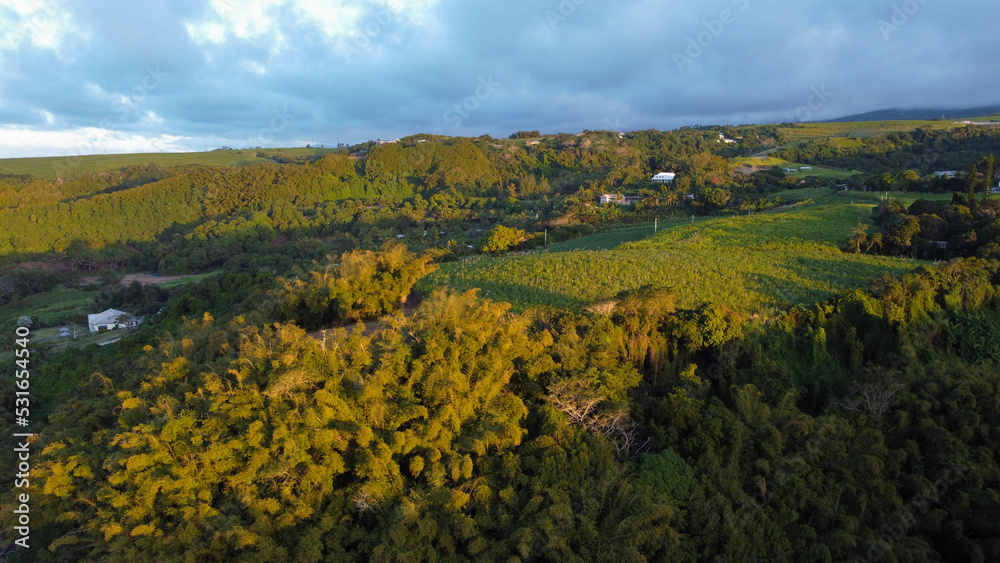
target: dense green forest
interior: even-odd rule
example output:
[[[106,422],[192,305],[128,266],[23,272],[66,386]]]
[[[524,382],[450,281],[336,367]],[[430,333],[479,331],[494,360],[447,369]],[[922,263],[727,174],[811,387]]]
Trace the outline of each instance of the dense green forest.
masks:
[[[546,135],[524,130],[507,139],[422,136],[238,166],[141,164],[53,179],[13,173],[0,178],[0,307],[2,396],[0,467],[18,467],[14,393],[30,380],[30,487],[10,487],[0,500],[0,557],[13,561],[992,561],[1000,559],[1000,350],[1000,260],[992,155],[1000,152],[1000,132],[993,128],[923,129],[864,138],[798,139],[792,125]],[[697,294],[677,278],[642,276],[609,294],[570,306],[505,303],[454,281],[480,261],[520,272],[507,291],[523,294],[560,271],[578,281],[629,255],[634,270],[659,253],[690,257],[690,270],[734,270],[775,286],[781,269],[820,270],[828,279],[789,302],[742,299],[750,278],[718,276],[721,290]],[[57,348],[40,338],[18,345],[15,326],[24,312],[36,332],[78,321],[78,293],[93,311],[114,307],[145,315],[145,322],[114,345]],[[120,282],[130,272],[167,274],[211,273],[170,286]],[[848,178],[785,172],[768,158],[856,172]],[[30,549],[17,548],[19,492],[30,492]],[[575,255],[558,251],[586,234],[597,247]],[[599,205],[603,192],[635,196],[632,205]],[[30,350],[30,379],[15,362],[18,347]],[[651,184],[652,173],[677,171],[674,184]],[[963,171],[957,178],[937,179],[931,173],[944,167]],[[662,222],[659,234],[635,234],[655,220]],[[41,309],[44,301],[68,303],[64,310]]]

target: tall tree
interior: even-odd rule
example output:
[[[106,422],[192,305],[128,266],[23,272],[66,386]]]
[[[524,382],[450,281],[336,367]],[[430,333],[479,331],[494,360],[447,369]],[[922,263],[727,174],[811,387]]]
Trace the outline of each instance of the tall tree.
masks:
[[[974,199],[976,194],[979,183],[979,174],[977,164],[972,164],[967,174],[967,181],[969,198],[970,200]]]
[[[991,189],[996,178],[995,173],[995,158],[993,154],[988,154],[983,160],[986,177],[985,178],[986,183],[984,187],[984,199],[988,199],[991,193]]]

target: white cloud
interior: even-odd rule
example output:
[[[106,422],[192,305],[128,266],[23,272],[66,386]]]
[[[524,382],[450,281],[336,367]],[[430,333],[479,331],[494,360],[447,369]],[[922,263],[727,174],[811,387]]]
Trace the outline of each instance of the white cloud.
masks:
[[[263,75],[267,72],[267,68],[263,65],[255,61],[249,60],[245,60],[241,62],[240,66],[245,69],[257,75]]]
[[[409,25],[422,25],[438,0],[363,0],[350,2],[343,0],[338,1],[318,0],[210,0],[211,13],[207,20],[186,23],[186,27],[192,40],[199,43],[222,43],[227,35],[242,39],[253,39],[269,35],[283,40],[286,34],[277,20],[279,11],[285,9],[294,15],[297,24],[303,26],[313,26],[321,31],[331,41],[346,37],[354,37],[368,33],[377,25],[384,25],[393,20],[404,21]]]
[[[5,0],[0,8],[0,56],[6,50],[14,50],[26,45],[48,49],[59,50],[66,38],[72,35],[85,35],[82,31],[74,27],[71,15],[57,0]]]
[[[227,29],[225,25],[219,23],[207,22],[197,24],[187,23],[185,26],[189,35],[193,41],[200,44],[209,43],[221,44],[225,42]]]
[[[927,4],[885,42],[876,23],[892,14],[885,6],[852,0],[842,3],[726,0],[705,4],[668,0],[627,0],[617,3],[559,0],[193,0],[136,5],[125,0],[0,0],[0,158],[44,145],[57,155],[94,145],[92,152],[228,146],[289,146],[300,141],[320,143],[354,142],[440,129],[465,135],[505,135],[522,128],[553,132],[612,127],[620,129],[668,128],[691,124],[783,120],[809,101],[815,86],[833,93],[812,116],[826,118],[891,107],[968,107],[1000,103],[1000,87],[995,80],[1000,60],[984,55],[1000,49],[1000,35],[982,26],[960,27],[971,18],[998,13],[994,0],[971,0],[958,4]],[[476,94],[480,78],[492,76],[496,89],[453,129],[454,107]],[[687,52],[690,37],[704,42],[690,64],[679,70],[673,55]],[[115,136],[107,131],[94,142],[80,127],[100,127],[128,132]],[[271,123],[285,109],[293,118]],[[736,14],[722,24],[725,8]],[[64,138],[45,132],[64,129]],[[550,24],[550,11],[563,18]]]
[[[0,127],[0,153],[9,158],[43,156],[71,156],[112,153],[169,152],[191,151],[192,140],[190,137],[162,134],[155,135],[132,133],[89,127],[57,131],[50,131],[16,127]],[[0,170],[3,167],[0,159]]]

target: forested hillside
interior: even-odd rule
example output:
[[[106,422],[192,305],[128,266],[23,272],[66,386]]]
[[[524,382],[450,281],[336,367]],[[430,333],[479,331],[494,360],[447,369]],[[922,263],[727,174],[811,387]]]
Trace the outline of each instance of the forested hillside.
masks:
[[[0,467],[18,468],[16,432],[30,432],[30,485],[9,487],[0,500],[0,559],[23,561],[1000,561],[1000,365],[1000,267],[992,156],[1000,152],[1000,131],[994,128],[923,129],[862,139],[795,140],[792,125],[546,135],[523,131],[507,139],[412,136],[395,143],[363,145],[236,166],[132,163],[124,167],[50,179],[17,173],[0,177],[0,389]],[[47,336],[107,307],[143,314],[145,322],[104,347]],[[30,492],[30,551],[12,547],[21,534],[18,493]],[[30,381],[30,427],[18,427],[14,395]],[[599,204],[603,193],[630,195],[631,205]],[[678,173],[672,185],[648,181],[659,170]],[[158,285],[156,275],[204,273]],[[932,176],[943,168],[962,170],[955,179]],[[127,286],[122,276],[147,276]]]

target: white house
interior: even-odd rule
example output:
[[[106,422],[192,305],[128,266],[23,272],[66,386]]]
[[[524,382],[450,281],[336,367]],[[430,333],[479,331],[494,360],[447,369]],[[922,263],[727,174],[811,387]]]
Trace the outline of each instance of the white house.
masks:
[[[652,183],[670,183],[674,181],[676,174],[672,172],[661,172],[652,177]]]
[[[935,176],[947,178],[953,178],[957,176],[957,171],[938,171],[934,172]]]
[[[603,205],[613,203],[625,203],[625,197],[618,194],[602,194],[599,202]]]
[[[108,310],[95,314],[88,314],[88,323],[90,332],[93,333],[103,330],[111,330],[117,328],[128,328],[137,326],[141,321],[129,313],[113,309]]]

